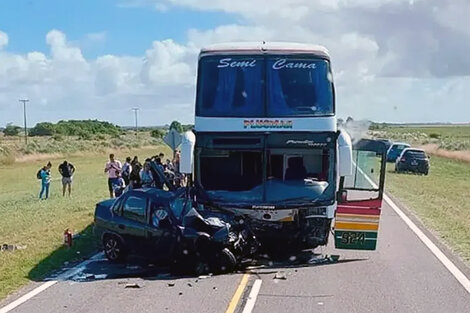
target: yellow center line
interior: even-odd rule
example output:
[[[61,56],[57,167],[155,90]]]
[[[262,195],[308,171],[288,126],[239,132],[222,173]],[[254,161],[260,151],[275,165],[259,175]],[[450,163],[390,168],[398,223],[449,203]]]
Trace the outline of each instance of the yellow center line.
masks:
[[[244,274],[231,300],[225,313],[234,313],[248,282],[249,276],[249,274]]]

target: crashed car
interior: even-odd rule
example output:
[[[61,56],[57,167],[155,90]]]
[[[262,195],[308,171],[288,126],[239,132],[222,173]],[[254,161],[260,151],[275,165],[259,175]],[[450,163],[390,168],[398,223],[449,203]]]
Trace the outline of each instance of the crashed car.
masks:
[[[100,238],[106,257],[113,262],[124,262],[129,255],[137,255],[147,257],[160,264],[167,264],[178,270],[184,269],[200,274],[205,272],[220,273],[232,271],[245,259],[253,255],[257,247],[256,239],[249,229],[248,225],[243,218],[224,212],[207,211],[200,207],[195,209],[186,189],[182,188],[176,191],[166,191],[154,188],[129,190],[117,199],[106,200],[97,204],[95,211],[95,234]]]

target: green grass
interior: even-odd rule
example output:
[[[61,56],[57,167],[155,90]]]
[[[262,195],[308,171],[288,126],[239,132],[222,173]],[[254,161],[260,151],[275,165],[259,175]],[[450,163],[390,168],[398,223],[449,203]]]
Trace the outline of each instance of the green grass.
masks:
[[[50,200],[39,201],[38,196],[40,184],[35,176],[38,169],[44,162],[17,163],[6,166],[0,166],[0,244],[28,245],[25,250],[0,252],[0,299],[32,280],[38,280],[42,278],[53,270],[61,267],[65,261],[77,260],[90,253],[94,250],[96,241],[92,236],[92,223],[95,204],[109,196],[107,189],[107,179],[103,171],[104,165],[107,160],[107,154],[67,158],[78,168],[74,180],[72,198],[63,198],[57,168],[58,164],[64,159],[52,160],[53,166]],[[115,153],[121,161],[127,156],[139,155],[141,159],[161,151],[169,156],[169,150],[165,147],[157,147],[150,149]],[[81,237],[75,241],[75,246],[71,249],[63,248],[63,233],[66,228],[70,228],[76,233],[82,233]]]
[[[158,145],[162,145],[162,140],[152,137],[149,131],[139,132],[137,138],[134,131],[124,131],[119,135],[114,136],[103,134],[94,135],[86,139],[76,136],[64,136],[60,135],[52,136],[43,136],[29,137],[27,146],[24,143],[24,138],[19,136],[7,137],[0,137],[0,164],[12,164],[16,158],[29,157],[40,154],[82,154],[85,152],[100,152],[104,153],[111,149],[138,149],[142,147]]]
[[[389,164],[386,179],[386,190],[395,196],[420,218],[427,227],[433,230],[456,252],[470,265],[470,203],[469,199],[470,191],[470,164],[463,162],[444,158],[432,157],[429,176],[424,176],[409,174],[397,174],[393,172],[394,164]]]
[[[417,145],[434,144],[438,145],[442,149],[458,151],[459,150],[470,150],[470,125],[447,125],[425,126],[417,126],[413,125],[409,126],[404,125],[400,126],[387,126],[371,132],[375,137],[388,138],[395,141],[402,141]]]

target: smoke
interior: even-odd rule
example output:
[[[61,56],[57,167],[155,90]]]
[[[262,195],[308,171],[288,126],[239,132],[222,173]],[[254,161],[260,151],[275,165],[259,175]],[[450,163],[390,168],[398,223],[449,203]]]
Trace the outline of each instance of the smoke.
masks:
[[[358,142],[359,140],[370,137],[368,135],[369,128],[371,124],[371,122],[366,120],[361,120],[355,121],[357,120],[348,119],[347,121],[338,125],[338,128],[348,133],[350,136],[353,144]]]

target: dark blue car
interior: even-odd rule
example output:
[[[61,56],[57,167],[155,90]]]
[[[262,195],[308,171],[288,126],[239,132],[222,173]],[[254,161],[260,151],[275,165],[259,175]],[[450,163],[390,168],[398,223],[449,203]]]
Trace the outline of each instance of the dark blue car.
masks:
[[[130,190],[116,199],[105,200],[97,204],[95,211],[95,233],[101,241],[106,257],[113,262],[123,262],[128,255],[137,255],[147,257],[157,262],[172,265],[183,264],[186,269],[190,268],[199,273],[210,271],[215,273],[232,271],[241,259],[253,253],[255,249],[254,237],[245,228],[244,223],[239,223],[228,214],[209,212],[203,216],[200,212],[193,208],[193,204],[184,188],[171,192],[154,188]]]

